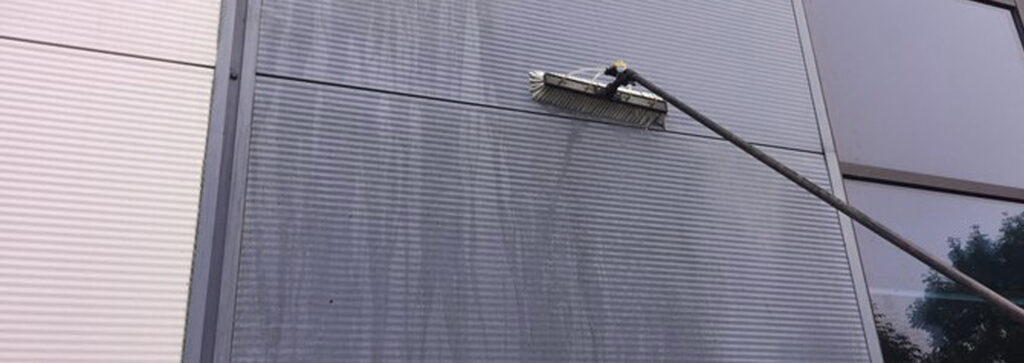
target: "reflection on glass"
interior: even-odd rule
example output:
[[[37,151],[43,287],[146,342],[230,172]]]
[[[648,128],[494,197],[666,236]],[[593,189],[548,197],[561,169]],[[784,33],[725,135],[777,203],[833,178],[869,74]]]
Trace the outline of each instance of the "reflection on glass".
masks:
[[[875,322],[879,340],[885,360],[888,362],[920,362],[923,357],[921,349],[906,332],[896,327],[890,318],[880,311],[877,305],[872,304]]]
[[[1024,187],[1024,167],[1011,167],[1024,165],[1024,149],[1019,141],[1024,132],[1024,50],[1011,11],[973,0],[867,0],[845,1],[806,1],[812,39],[840,159],[848,162],[995,184]]]
[[[1024,362],[1024,328],[1010,321],[994,308],[858,225],[856,233],[862,256],[875,313],[876,326],[886,362]],[[936,255],[945,257],[957,268],[1018,303],[1024,305],[1024,205],[864,182],[846,181],[849,197],[852,202]]]

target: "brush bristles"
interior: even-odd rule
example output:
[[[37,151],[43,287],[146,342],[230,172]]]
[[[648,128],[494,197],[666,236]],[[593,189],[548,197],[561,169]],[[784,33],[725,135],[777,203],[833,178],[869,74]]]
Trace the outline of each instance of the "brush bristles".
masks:
[[[620,101],[621,97],[632,98],[639,98],[651,103],[661,103],[660,107],[664,108],[664,101],[655,96],[633,91],[618,91],[618,95],[613,99],[596,95],[589,91],[579,91],[549,84],[545,80],[545,72],[533,71],[530,75],[530,88],[533,98],[537,102],[552,105],[572,111],[596,116],[605,119],[621,123],[640,126],[645,128],[653,126],[664,129],[666,112],[653,107],[643,107]],[[601,89],[603,85],[586,80],[571,78],[574,82],[590,85],[594,85],[593,90]],[[555,75],[560,78],[569,79],[564,75]]]

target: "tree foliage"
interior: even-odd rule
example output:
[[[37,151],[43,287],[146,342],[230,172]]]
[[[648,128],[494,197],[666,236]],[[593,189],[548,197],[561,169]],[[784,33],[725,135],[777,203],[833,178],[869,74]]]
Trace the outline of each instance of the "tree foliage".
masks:
[[[1010,320],[990,304],[982,302],[955,283],[932,271],[924,279],[926,286],[926,297],[917,299],[907,312],[912,326],[925,330],[930,338],[931,350],[918,358],[911,353],[906,336],[898,334],[891,326],[879,325],[880,339],[885,334],[890,341],[882,343],[894,347],[893,358],[886,361],[908,362],[1024,362],[1024,328]],[[1024,300],[1024,213],[1007,217],[1002,222],[999,238],[994,239],[980,232],[978,226],[973,226],[965,240],[949,238],[949,259],[955,267],[1014,301]],[[893,332],[882,332],[888,328]]]
[[[894,326],[885,315],[881,313],[873,305],[874,314],[874,318],[883,356],[887,362],[899,362],[914,363],[921,362],[923,357],[921,349],[911,341],[907,335],[899,331]]]

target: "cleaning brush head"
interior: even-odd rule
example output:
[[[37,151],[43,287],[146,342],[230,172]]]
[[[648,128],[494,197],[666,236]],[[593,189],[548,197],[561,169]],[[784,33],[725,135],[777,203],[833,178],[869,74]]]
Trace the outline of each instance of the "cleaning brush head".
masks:
[[[570,75],[539,71],[531,71],[530,76],[530,90],[535,101],[567,109],[576,112],[585,113],[616,122],[648,128],[653,126],[661,129],[665,129],[665,119],[667,112],[667,105],[665,101],[652,93],[616,87],[609,96],[606,91],[606,84],[600,83],[593,79],[587,79]]]

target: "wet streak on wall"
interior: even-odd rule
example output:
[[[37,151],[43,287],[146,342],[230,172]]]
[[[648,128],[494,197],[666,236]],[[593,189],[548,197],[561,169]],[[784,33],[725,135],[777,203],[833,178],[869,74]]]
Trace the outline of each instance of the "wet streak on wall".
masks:
[[[599,2],[589,6],[534,1],[350,2],[303,0],[264,0],[263,9],[232,350],[234,361],[598,362],[647,361],[868,361],[867,348],[836,213],[739,151],[675,114],[669,121],[673,132],[657,132],[564,118],[559,111],[530,103],[525,74],[532,69],[567,70],[623,57],[665,86],[824,186],[828,180],[790,2]],[[614,21],[621,44],[610,41],[604,24]]]
[[[504,111],[266,78],[258,85],[233,350],[236,361],[579,361],[670,360],[684,356],[704,361],[745,359],[866,360],[860,322],[835,213],[722,141]],[[822,184],[827,176],[820,155],[776,150],[775,154]]]

